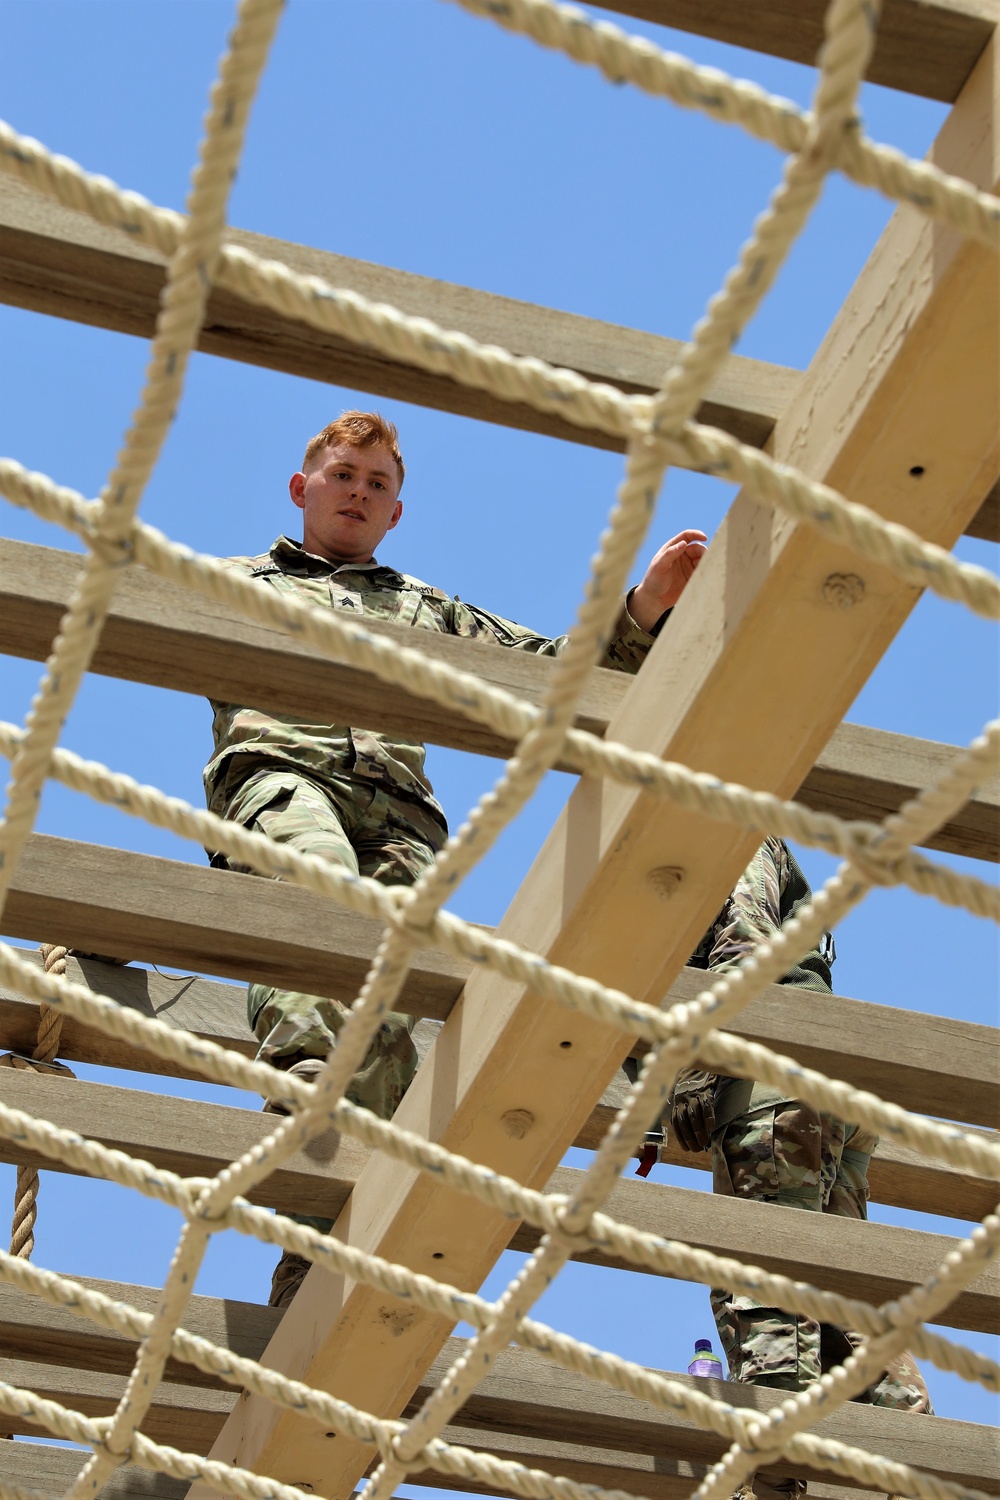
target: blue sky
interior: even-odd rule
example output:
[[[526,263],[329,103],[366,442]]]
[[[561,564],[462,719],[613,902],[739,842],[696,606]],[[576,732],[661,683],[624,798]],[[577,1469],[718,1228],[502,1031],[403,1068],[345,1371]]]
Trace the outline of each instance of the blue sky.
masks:
[[[236,226],[443,279],[681,338],[698,318],[780,177],[781,155],[738,131],[672,108],[434,0],[290,0],[260,93],[229,215]],[[568,627],[622,466],[615,455],[379,398],[377,405],[398,423],[408,468],[404,518],[379,555],[404,570],[553,635]],[[4,0],[5,116],[16,128],[165,206],[182,207],[210,81],[232,17],[223,0]],[[369,394],[195,355],[182,405],[141,512],[176,539],[215,554],[258,552],[296,522],[284,487],[308,437],[346,406],[376,404]],[[90,495],[99,491],[136,401],[148,348],[141,341],[4,307],[0,452]],[[835,984],[840,994],[993,1024],[997,1021],[997,943],[985,924],[905,892],[878,892],[839,930]],[[970,739],[995,709],[996,643],[985,624],[942,602],[924,598],[851,710],[850,720],[956,744]],[[880,197],[835,178],[737,352],[805,368],[892,211]],[[67,724],[66,745],[199,804],[210,714],[197,698],[90,677]],[[556,1325],[654,1366],[683,1368],[695,1336],[715,1334],[703,1288],[571,1265],[538,1311]],[[36,1256],[41,1265],[151,1285],[163,1277],[179,1226],[174,1216],[103,1184],[46,1176]],[[456,898],[454,909],[476,921],[497,921],[572,784],[555,773]],[[47,789],[39,830],[199,862],[201,851],[53,786]],[[613,17],[668,46],[807,104],[813,70]],[[637,576],[657,543],[685,525],[716,529],[733,491],[715,480],[671,472]],[[917,156],[926,150],[945,114],[942,106],[869,87],[861,100],[869,133]],[[260,1300],[274,1253],[226,1234],[212,1248],[198,1290]],[[496,762],[431,748],[430,772],[453,825],[498,775]],[[986,1392],[928,1370],[938,1410],[971,1420],[996,1419]],[[1,717],[22,720],[39,677],[38,665],[0,657]],[[57,530],[3,505],[3,532],[52,547],[74,546]],[[963,1232],[956,1223],[872,1206],[872,1217],[942,1233]],[[957,554],[995,568],[995,547],[963,538]],[[809,851],[801,858],[815,885],[831,867]],[[489,1286],[496,1290],[519,1258],[508,1254]],[[671,1175],[682,1186],[708,1183],[688,1171]]]

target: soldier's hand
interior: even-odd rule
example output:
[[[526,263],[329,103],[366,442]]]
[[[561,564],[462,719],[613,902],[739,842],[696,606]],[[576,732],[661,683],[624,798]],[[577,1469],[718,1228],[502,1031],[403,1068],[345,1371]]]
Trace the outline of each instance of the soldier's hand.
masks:
[[[715,1074],[699,1069],[685,1069],[677,1077],[670,1104],[670,1129],[679,1146],[686,1152],[700,1152],[709,1148],[715,1123],[714,1100]]]
[[[642,630],[649,632],[664,612],[676,604],[694,571],[707,549],[707,538],[705,532],[695,529],[687,529],[678,534],[660,548],[652,560],[641,583],[633,590],[629,600],[629,613]]]

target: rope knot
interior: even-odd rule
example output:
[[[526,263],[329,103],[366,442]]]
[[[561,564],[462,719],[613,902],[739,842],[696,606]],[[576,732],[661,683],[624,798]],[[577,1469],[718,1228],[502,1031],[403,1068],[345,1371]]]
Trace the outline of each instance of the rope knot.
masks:
[[[75,1076],[69,1067],[56,1061],[60,1043],[63,1020],[61,1013],[42,1002],[39,1007],[39,1019],[37,1041],[31,1055],[12,1052],[0,1056],[0,1068],[28,1071],[49,1076],[71,1078]],[[19,1166],[17,1170],[10,1250],[12,1256],[29,1260],[34,1247],[34,1226],[37,1218],[38,1172],[31,1166]],[[62,945],[42,944],[40,950],[45,971],[58,977],[65,974],[69,949]]]
[[[398,1463],[397,1445],[403,1433],[394,1427],[390,1428],[385,1425],[381,1425],[376,1434],[376,1441],[382,1462],[385,1466],[392,1466]]]
[[[901,857],[880,858],[878,853],[879,845],[875,839],[856,839],[848,857],[850,862],[869,884],[879,887],[890,887],[900,883],[901,876],[898,868]]]

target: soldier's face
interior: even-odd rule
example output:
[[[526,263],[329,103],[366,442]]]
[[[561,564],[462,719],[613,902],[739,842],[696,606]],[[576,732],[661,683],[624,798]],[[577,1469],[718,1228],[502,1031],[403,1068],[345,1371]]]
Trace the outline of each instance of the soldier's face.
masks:
[[[338,562],[368,562],[388,530],[396,527],[403,510],[399,499],[400,479],[395,462],[388,449],[380,445],[363,448],[341,443],[327,447],[311,461],[307,469],[293,474],[288,484],[292,502],[303,512],[304,550]]]

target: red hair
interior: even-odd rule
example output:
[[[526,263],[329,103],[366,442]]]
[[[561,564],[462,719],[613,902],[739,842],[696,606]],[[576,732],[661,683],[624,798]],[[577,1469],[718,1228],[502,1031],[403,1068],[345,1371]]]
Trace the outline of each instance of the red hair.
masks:
[[[310,440],[306,447],[303,463],[303,470],[327,447],[342,443],[358,448],[365,448],[381,445],[388,449],[397,467],[401,486],[405,475],[405,467],[399,448],[397,427],[378,413],[353,410],[345,412]]]

